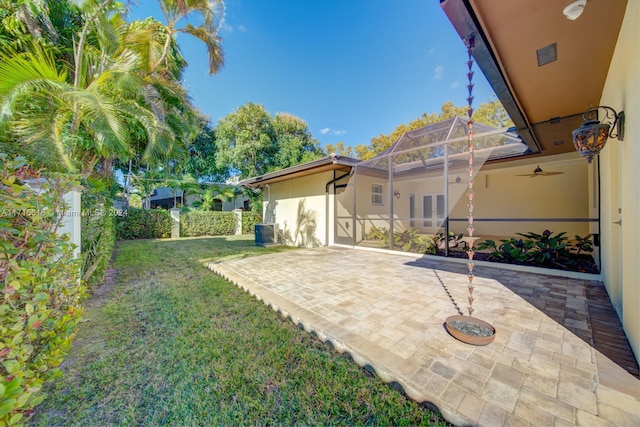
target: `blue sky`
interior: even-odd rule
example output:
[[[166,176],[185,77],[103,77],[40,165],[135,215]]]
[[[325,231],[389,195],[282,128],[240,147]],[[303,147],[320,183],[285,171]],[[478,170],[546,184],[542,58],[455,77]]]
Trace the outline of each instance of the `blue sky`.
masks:
[[[248,102],[261,104],[271,113],[288,112],[305,120],[311,132],[323,145],[343,141],[346,145],[369,144],[372,137],[391,132],[401,123],[408,123],[424,113],[439,112],[442,104],[449,100],[458,105],[466,105],[466,49],[436,0],[268,0],[227,0],[225,20],[221,32],[226,64],[218,74],[209,77],[205,48],[199,41],[187,35],[179,35],[178,42],[189,65],[185,73],[185,83],[196,106],[215,123]],[[132,7],[130,18],[154,17],[164,21],[155,0],[140,0],[138,5]],[[474,65],[475,105],[488,100],[493,91],[480,71]]]

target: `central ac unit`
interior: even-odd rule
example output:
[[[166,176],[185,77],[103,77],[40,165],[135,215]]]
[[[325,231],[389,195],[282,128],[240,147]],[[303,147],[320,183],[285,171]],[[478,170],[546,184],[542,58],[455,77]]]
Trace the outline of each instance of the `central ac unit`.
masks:
[[[262,223],[258,224],[255,224],[255,244],[261,246],[271,245],[278,243],[278,224],[274,223]]]

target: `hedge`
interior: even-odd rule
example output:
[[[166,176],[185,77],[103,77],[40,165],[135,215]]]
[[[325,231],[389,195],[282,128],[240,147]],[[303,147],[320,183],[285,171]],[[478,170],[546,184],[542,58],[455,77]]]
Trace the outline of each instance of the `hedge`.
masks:
[[[243,211],[242,216],[242,234],[253,234],[255,225],[262,222],[262,216],[254,212],[250,211]]]
[[[234,212],[206,211],[191,211],[181,216],[180,221],[182,238],[183,237],[231,235],[235,233],[236,220]]]
[[[83,259],[82,270],[82,278],[89,287],[104,283],[105,273],[112,254],[116,236],[115,215],[116,211],[112,208],[110,194],[91,188],[86,188],[81,195],[81,204],[83,213],[81,227],[81,250]]]
[[[73,246],[68,241],[67,235],[61,236],[55,234],[63,217],[58,214],[66,209],[62,197],[74,184],[58,177],[54,186],[39,194],[32,191],[20,180],[33,175],[22,158],[10,159],[0,152],[0,287],[3,291],[3,301],[0,310],[0,425],[22,424],[24,415],[43,400],[41,389],[44,382],[53,379],[58,372],[57,368],[70,348],[82,311],[81,301],[86,295],[84,283],[80,279],[80,266],[78,260],[73,260]]]
[[[169,212],[162,209],[157,209],[149,210],[145,209],[129,208],[126,214],[115,216],[116,220],[116,235],[117,239],[122,240],[159,238],[166,238],[170,237],[172,220]]]

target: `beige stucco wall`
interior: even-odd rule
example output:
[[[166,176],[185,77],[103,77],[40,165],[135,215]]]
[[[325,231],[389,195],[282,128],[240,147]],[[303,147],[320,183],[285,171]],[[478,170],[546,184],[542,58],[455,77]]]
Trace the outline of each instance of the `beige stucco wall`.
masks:
[[[640,240],[640,44],[640,1],[629,1],[624,19],[601,99],[600,104],[609,106],[618,111],[624,110],[626,117],[624,141],[610,139],[599,157],[601,172],[602,265],[604,282],[613,303],[621,313],[622,323],[637,359],[640,355],[640,251],[638,247]],[[621,225],[613,223],[622,219]]]
[[[589,170],[586,162],[573,153],[543,159],[528,159],[483,166],[475,177],[474,217],[478,219],[510,219],[514,218],[545,219],[576,219],[597,218],[597,213],[590,212]],[[427,234],[441,232],[442,223],[429,227],[424,225],[423,199],[425,195],[444,194],[444,180],[438,171],[415,178],[394,179],[393,190],[399,192],[399,197],[391,196],[386,176],[375,177],[357,173],[356,220],[357,241],[363,240],[366,233],[374,226],[388,228],[390,200],[393,204],[394,230],[401,231],[410,227],[410,194],[414,196],[415,209],[413,227]],[[534,232],[541,233],[546,229],[556,232],[566,232],[569,237],[591,233],[589,222],[551,222],[547,220],[534,222],[522,221],[474,222],[476,236],[514,236],[518,233]],[[468,201],[467,197],[466,170],[451,170],[449,176],[449,190],[448,199],[450,218],[457,218],[465,221],[451,221],[450,228],[454,232],[467,234]],[[383,188],[383,205],[372,204],[371,184],[381,184]],[[538,164],[547,172],[562,172],[554,175],[542,176],[519,176],[531,174]],[[457,176],[461,176],[461,183],[454,183]],[[351,201],[346,199],[343,203],[347,204]]]
[[[264,198],[264,217],[266,222],[275,222],[278,226],[280,236],[284,238],[286,244],[297,246],[317,247],[328,244],[327,236],[333,232],[332,224],[328,224],[327,218],[332,217],[332,196],[327,196],[325,192],[326,183],[333,179],[333,172],[324,172],[308,176],[292,179],[271,184],[263,190]],[[329,208],[329,215],[326,213]]]

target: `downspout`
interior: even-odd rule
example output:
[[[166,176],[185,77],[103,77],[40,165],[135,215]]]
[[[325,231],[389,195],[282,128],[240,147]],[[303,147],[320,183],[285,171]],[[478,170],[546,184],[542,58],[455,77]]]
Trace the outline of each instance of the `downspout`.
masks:
[[[355,168],[352,167],[349,172],[342,175],[336,178],[336,169],[333,170],[333,179],[327,182],[325,186],[325,200],[326,198],[325,207],[325,217],[326,221],[325,228],[325,242],[324,246],[328,246],[329,238],[329,187],[332,183],[334,186],[334,194],[335,196],[336,182],[337,182],[344,178],[351,176]],[[335,217],[334,220],[335,223]]]
[[[268,191],[267,196],[267,204],[265,208],[264,206],[263,217],[263,222],[266,223],[267,217],[267,213],[269,210],[271,204],[270,189],[270,185],[268,184],[264,184]]]

